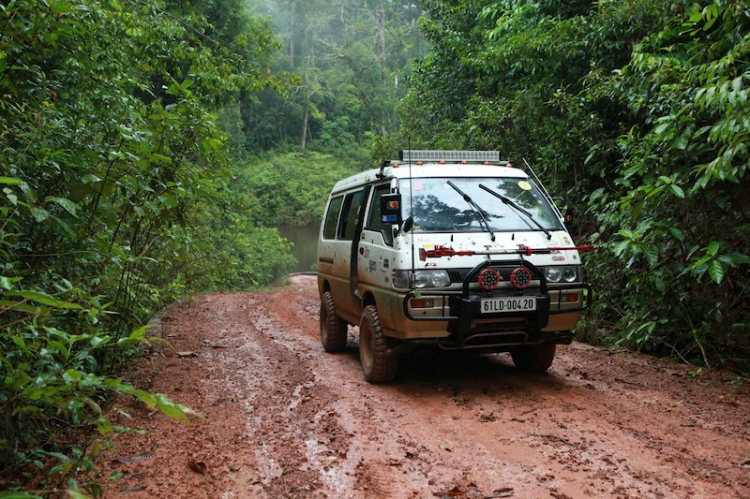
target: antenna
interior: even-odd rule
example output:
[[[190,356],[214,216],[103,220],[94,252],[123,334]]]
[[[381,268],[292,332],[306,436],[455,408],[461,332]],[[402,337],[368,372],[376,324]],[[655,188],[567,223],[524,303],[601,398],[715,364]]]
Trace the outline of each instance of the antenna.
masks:
[[[553,199],[544,185],[539,179],[535,172],[527,160],[523,158],[524,163],[532,175],[537,185],[540,189],[551,205],[553,209],[561,220],[563,216]]]
[[[409,191],[410,217],[414,220],[413,182],[412,167],[413,160],[410,154],[407,159],[409,168]],[[416,270],[416,260],[413,228],[409,232],[411,242],[412,276],[415,276]],[[408,139],[408,147],[411,151],[411,136]]]

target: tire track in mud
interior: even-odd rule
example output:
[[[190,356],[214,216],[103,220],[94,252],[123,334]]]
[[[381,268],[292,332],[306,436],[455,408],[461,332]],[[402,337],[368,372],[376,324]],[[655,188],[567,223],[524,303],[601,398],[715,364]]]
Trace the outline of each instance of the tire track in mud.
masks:
[[[202,296],[178,318],[175,350],[194,350],[198,357],[162,359],[153,387],[207,415],[187,430],[160,416],[147,421],[151,432],[145,441],[133,440],[133,455],[158,442],[160,448],[147,475],[148,493],[134,492],[127,497],[318,498],[421,498],[425,497],[616,498],[750,497],[750,415],[747,391],[709,380],[693,380],[684,367],[628,352],[616,352],[576,344],[562,349],[549,374],[524,374],[515,369],[507,355],[460,355],[416,354],[405,357],[399,377],[390,385],[372,385],[363,380],[357,352],[356,328],[351,327],[344,353],[325,354],[318,338],[318,299],[314,278],[292,280],[292,286],[269,293],[234,293]],[[199,477],[180,462],[190,453],[184,450],[202,446],[212,473]],[[164,457],[168,452],[179,457],[174,463]]]
[[[356,361],[356,347],[351,328],[346,367],[358,383],[362,398],[372,400],[356,419],[370,421],[369,427],[381,427],[381,432],[370,437],[369,442],[389,442],[378,446],[358,441],[353,444],[380,458],[358,464],[358,484],[379,490],[380,482],[392,482],[400,470],[400,497],[416,496],[429,490],[435,495],[480,493],[490,497],[495,491],[512,489],[523,497],[569,496],[574,497],[610,496],[617,497],[710,497],[727,493],[740,498],[743,494],[731,493],[719,480],[695,481],[696,469],[711,470],[711,463],[686,448],[679,449],[681,428],[670,415],[664,420],[638,397],[639,383],[617,378],[608,381],[618,389],[553,368],[549,375],[532,375],[516,372],[505,355],[480,356],[467,361],[428,356],[424,364],[406,368],[400,380],[388,387],[362,384],[359,370],[351,364]],[[744,441],[735,446],[740,453],[748,449],[746,425]],[[337,357],[322,353],[318,367]],[[353,409],[339,411],[343,425]],[[713,462],[715,478],[731,481],[731,477],[721,476]],[[566,356],[579,354],[575,348],[562,349]],[[442,433],[441,443],[452,442],[454,446],[433,444]],[[419,393],[426,388],[435,390],[431,397]],[[647,422],[649,418],[660,423],[652,430]],[[306,341],[315,341],[308,325]],[[463,382],[456,384],[461,372],[466,371]],[[622,370],[621,377],[628,378],[629,370]],[[662,430],[664,439],[653,434]],[[304,301],[307,310],[315,307]],[[309,348],[320,351],[316,343]]]

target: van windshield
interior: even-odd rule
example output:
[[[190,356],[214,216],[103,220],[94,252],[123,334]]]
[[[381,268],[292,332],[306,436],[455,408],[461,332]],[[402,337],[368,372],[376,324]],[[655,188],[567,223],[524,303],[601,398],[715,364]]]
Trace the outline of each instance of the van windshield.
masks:
[[[496,232],[515,231],[560,230],[562,226],[555,212],[541,193],[528,179],[520,178],[424,178],[422,179],[404,179],[399,182],[399,190],[401,194],[404,217],[413,216],[415,231],[430,232],[481,232],[486,230],[482,216],[491,230]],[[479,186],[481,185],[511,202],[506,203],[483,188]],[[461,193],[468,195],[475,206],[468,202]],[[483,211],[480,215],[478,208]]]

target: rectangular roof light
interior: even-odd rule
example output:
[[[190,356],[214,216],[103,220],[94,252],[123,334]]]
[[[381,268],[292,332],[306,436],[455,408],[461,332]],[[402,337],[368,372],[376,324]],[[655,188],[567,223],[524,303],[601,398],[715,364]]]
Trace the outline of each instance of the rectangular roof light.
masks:
[[[401,150],[399,156],[399,160],[404,162],[419,161],[435,161],[458,162],[462,161],[481,162],[491,162],[496,163],[500,162],[500,155],[499,151],[470,151],[448,150]]]

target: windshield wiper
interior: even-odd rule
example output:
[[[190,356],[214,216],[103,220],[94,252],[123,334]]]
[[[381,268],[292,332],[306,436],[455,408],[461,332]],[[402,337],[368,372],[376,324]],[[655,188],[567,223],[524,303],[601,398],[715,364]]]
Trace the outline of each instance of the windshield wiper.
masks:
[[[447,184],[451,186],[455,191],[459,193],[468,204],[486,230],[491,236],[491,241],[495,241],[496,238],[494,233],[490,227],[484,215],[486,212],[472,200],[472,198],[466,194],[451,181],[448,179]]]
[[[543,231],[549,240],[551,240],[551,236],[550,232],[537,221],[534,217],[532,213],[519,206],[519,205],[509,198],[490,189],[483,184],[479,184],[479,187],[489,193],[501,200],[505,204],[513,208],[517,211],[523,214],[536,225],[539,229]]]

